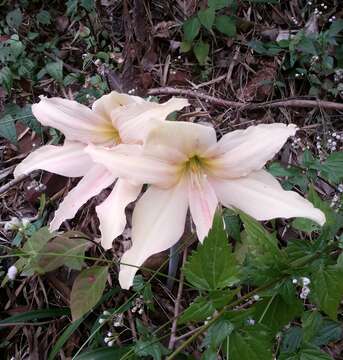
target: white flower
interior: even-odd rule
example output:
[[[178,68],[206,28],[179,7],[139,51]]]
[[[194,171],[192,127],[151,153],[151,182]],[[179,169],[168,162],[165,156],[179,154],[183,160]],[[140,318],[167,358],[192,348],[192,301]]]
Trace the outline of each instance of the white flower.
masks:
[[[300,298],[302,299],[306,299],[308,296],[310,292],[310,289],[306,286],[305,285],[302,289],[301,293],[300,294]]]
[[[302,283],[304,286],[308,286],[311,282],[309,278],[305,277],[302,277]]]
[[[107,344],[110,348],[111,347],[114,345],[114,340],[109,341]]]
[[[15,265],[12,265],[8,270],[7,275],[10,280],[14,280],[16,277],[18,270]]]

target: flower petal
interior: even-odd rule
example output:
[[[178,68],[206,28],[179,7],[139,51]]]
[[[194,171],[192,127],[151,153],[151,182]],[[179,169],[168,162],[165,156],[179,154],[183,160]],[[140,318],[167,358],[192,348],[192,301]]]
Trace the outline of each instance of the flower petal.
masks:
[[[325,224],[325,216],[322,211],[314,207],[312,203],[302,197],[298,193],[291,191],[285,191],[274,177],[266,171],[262,170],[249,174],[249,176],[237,179],[225,180],[211,179],[210,181],[221,203],[228,207],[232,206],[243,211],[258,220],[267,220],[280,217],[282,218],[301,217],[310,219],[321,225]]]
[[[119,108],[125,106],[129,104],[134,104],[145,103],[145,100],[140,97],[136,96],[132,96],[125,94],[120,93],[113,91],[108,94],[103,96],[94,102],[92,106],[92,110],[103,118],[104,118],[109,122],[111,122],[111,113],[114,109]]]
[[[113,127],[111,123],[91,110],[86,106],[71,100],[54,97],[52,98],[41,97],[41,101],[39,103],[32,106],[32,112],[42,125],[53,127],[61,131],[68,140],[74,140],[86,143],[90,142],[95,143],[104,143],[112,140],[113,136]]]
[[[173,98],[162,104],[146,101],[143,103],[130,104],[112,111],[111,115],[114,126],[119,130],[120,136],[124,143],[136,143],[139,141],[143,142],[146,138],[149,132],[168,116],[172,112],[180,110],[189,104],[186,99],[177,98]]]
[[[143,155],[143,148],[139,145],[130,145],[123,144],[110,148],[98,147],[90,145],[84,150],[92,157],[93,161],[103,165],[109,169],[112,173],[118,177],[121,177],[140,184],[158,184],[161,186],[166,186],[175,183],[176,175],[177,172],[176,167],[164,160],[153,156]]]
[[[152,255],[165,250],[177,243],[184,231],[186,216],[188,207],[187,194],[187,188],[185,182],[179,182],[178,185],[168,190],[164,190],[151,186],[137,203],[133,213],[132,226],[132,247],[122,256],[119,277],[119,281],[122,288],[127,289],[132,285],[134,276],[138,269],[144,262],[148,258]]]
[[[80,181],[76,187],[71,190],[59,206],[59,207],[55,213],[54,219],[50,222],[50,230],[53,231],[57,230],[64,221],[74,217],[80,207],[85,204],[88,200],[97,195],[104,189],[109,186],[114,182],[115,178],[107,169],[100,165],[96,164],[91,167],[86,174]]]
[[[293,136],[296,131],[296,125],[274,124],[263,124],[256,126],[252,126],[244,130],[238,130],[223,136],[220,141],[207,152],[207,157],[215,157],[211,163],[213,170],[213,175],[225,178],[235,178],[248,175],[250,172],[262,169],[266,162],[272,158],[281,148],[287,140],[289,136]]]
[[[210,147],[216,143],[216,134],[214,129],[210,126],[203,125],[179,121],[165,121],[151,131],[148,136],[145,145],[147,149],[162,145],[163,146],[175,149],[189,157],[193,155],[202,155]]]
[[[91,157],[84,151],[86,145],[76,142],[65,142],[63,146],[45,145],[29,154],[14,170],[14,176],[17,177],[23,174],[27,174],[38,169],[47,171],[69,177],[79,177],[85,175],[89,170],[89,164],[92,163]]]
[[[126,222],[125,208],[130,203],[136,200],[142,188],[142,185],[135,185],[123,179],[118,179],[112,191],[105,201],[95,208],[100,222],[101,239],[101,243],[104,249],[111,249],[113,240],[118,236],[121,235],[125,228]]]
[[[189,201],[190,211],[193,221],[196,225],[196,229],[199,240],[202,242],[207,235],[211,227],[212,227],[213,219],[218,203],[217,197],[213,188],[207,179],[204,175],[199,174],[199,176],[190,176],[188,183],[188,195]]]

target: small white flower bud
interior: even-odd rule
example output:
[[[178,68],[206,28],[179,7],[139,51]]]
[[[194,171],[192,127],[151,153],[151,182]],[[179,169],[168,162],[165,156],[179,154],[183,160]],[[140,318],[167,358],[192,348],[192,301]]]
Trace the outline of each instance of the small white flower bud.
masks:
[[[113,346],[115,341],[113,340],[110,341],[106,344],[110,347],[112,347]]]
[[[109,311],[105,310],[104,312],[103,310],[103,315],[108,316],[112,315],[111,314]]]
[[[12,265],[8,270],[7,275],[10,280],[14,280],[16,277],[18,270],[15,265]]]
[[[104,341],[106,344],[111,341],[111,338],[107,337],[106,338],[105,336]]]
[[[101,318],[99,320],[100,325],[101,324],[103,324],[106,320],[107,319]]]
[[[260,299],[260,296],[257,294],[256,293],[253,297],[254,300],[257,301]]]
[[[305,277],[302,277],[302,283],[304,286],[308,286],[311,282],[309,278]]]
[[[298,282],[298,280],[294,278],[293,280],[292,278],[292,283],[295,284],[299,283]]]

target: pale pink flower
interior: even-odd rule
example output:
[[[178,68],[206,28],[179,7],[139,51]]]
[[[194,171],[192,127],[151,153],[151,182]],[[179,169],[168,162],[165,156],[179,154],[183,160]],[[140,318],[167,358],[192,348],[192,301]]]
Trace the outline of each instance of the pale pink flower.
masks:
[[[118,177],[115,171],[108,171],[105,166],[93,162],[91,157],[84,150],[89,143],[115,148],[119,144],[143,144],[145,138],[151,129],[165,119],[167,115],[188,105],[187,100],[174,98],[162,104],[146,101],[139,97],[122,94],[113,91],[94,102],[92,109],[75,101],[59,98],[50,98],[42,97],[40,102],[32,106],[33,115],[44,125],[53,127],[61,131],[65,137],[64,146],[45,145],[33,152],[17,166],[14,173],[15,177],[39,169],[69,177],[82,177],[77,186],[70,191],[60,205],[50,225],[51,231],[57,230],[64,220],[73,218],[80,207],[91,198],[113,183]],[[118,179],[112,191],[106,200],[95,209],[100,221],[101,243],[105,249],[111,248],[114,238],[121,234],[126,225],[125,208],[128,204],[136,199],[142,188],[142,183],[134,183],[127,179]]]
[[[132,246],[122,257],[119,278],[122,288],[129,288],[132,284],[133,278],[137,270],[149,256],[167,249],[177,243],[184,231],[186,216],[189,207],[199,240],[203,241],[212,225],[213,217],[219,202],[227,207],[241,210],[258,220],[267,220],[275,218],[305,217],[313,220],[322,225],[325,221],[324,214],[296,192],[284,190],[275,178],[263,169],[264,164],[277,153],[289,137],[295,134],[297,128],[293,125],[276,124],[252,126],[245,130],[239,130],[226,134],[217,143],[215,130],[208,126],[183,122],[172,122],[168,121],[153,129],[150,133],[143,148],[121,145],[112,150],[88,147],[86,151],[98,162],[119,176],[151,185],[137,203],[133,213],[132,226]]]

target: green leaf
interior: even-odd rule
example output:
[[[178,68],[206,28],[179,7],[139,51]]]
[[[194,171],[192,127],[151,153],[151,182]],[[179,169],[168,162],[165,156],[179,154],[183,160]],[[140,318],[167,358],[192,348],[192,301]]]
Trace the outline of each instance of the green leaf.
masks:
[[[74,360],[110,360],[119,359],[129,352],[132,348],[131,346],[125,346],[127,347],[115,348],[103,348],[93,349],[89,351],[83,353],[77,356]]]
[[[330,154],[328,158],[326,160],[319,168],[319,169],[324,177],[336,184],[340,183],[343,179],[343,152],[336,152],[331,154]]]
[[[70,310],[67,308],[52,308],[48,309],[34,310],[15,315],[9,317],[0,321],[0,326],[12,326],[17,323],[33,321],[42,319],[59,317],[70,314]]]
[[[180,51],[183,53],[185,53],[191,50],[192,46],[192,44],[191,43],[186,41],[182,41],[180,45]]]
[[[192,43],[192,42],[196,37],[198,34],[200,30],[201,25],[199,20],[197,17],[193,17],[189,19],[183,24],[184,37],[187,42]]]
[[[49,354],[48,359],[49,360],[53,360],[59,352],[63,347],[65,343],[69,340],[70,336],[74,333],[81,324],[91,313],[90,311],[77,320],[69,325],[63,332],[54,344]],[[119,292],[119,288],[116,287],[111,289],[103,295],[98,304],[97,303],[98,306],[107,301]],[[118,309],[116,309],[117,313],[123,311],[125,311],[121,305]],[[82,353],[80,356],[83,355]]]
[[[72,314],[73,321],[77,320],[94,306],[95,306],[101,297],[103,292],[105,288],[106,283],[108,274],[108,266],[94,266],[90,268],[82,271],[77,277],[74,282],[71,293],[70,305]]]
[[[331,342],[335,342],[341,340],[343,336],[343,330],[340,322],[333,321],[325,319],[324,319],[320,328],[318,332],[311,341],[312,344],[317,346],[321,346],[329,344]]]
[[[49,25],[51,22],[51,17],[49,12],[45,10],[41,10],[37,15],[37,21],[41,24],[45,25]]]
[[[232,360],[273,360],[271,336],[264,326],[258,325],[254,325],[249,327],[244,328],[237,331],[233,331],[229,337],[229,359]]]
[[[197,14],[198,17],[201,24],[202,25],[208,30],[210,31],[212,28],[215,18],[215,9],[211,7],[208,8],[203,10],[199,10]]]
[[[335,266],[329,266],[325,268],[321,266],[317,271],[312,274],[311,289],[310,296],[311,298],[319,308],[321,310],[327,314],[331,319],[335,320],[337,315],[337,310],[341,300],[343,296],[343,268]]]
[[[302,231],[309,233],[320,230],[320,226],[318,224],[311,220],[304,218],[298,218],[292,221],[292,227],[297,230]]]
[[[306,345],[306,346],[300,349],[299,349],[297,353],[281,353],[281,354],[279,358],[281,360],[333,360],[329,355],[317,348],[309,345]]]
[[[15,125],[15,121],[11,115],[6,115],[0,119],[0,136],[4,137],[5,138],[11,142],[15,144],[17,143],[16,129]]]
[[[32,255],[36,256],[42,248],[51,238],[55,236],[54,234],[49,231],[48,227],[43,227],[33,233],[31,237],[27,240],[22,249],[24,253],[25,252],[28,253],[32,256]]]
[[[236,35],[236,21],[234,17],[223,15],[219,16],[217,16],[215,20],[215,25],[218,30],[229,37],[235,37]]]
[[[241,222],[239,218],[238,214],[229,209],[225,209],[223,215],[223,217],[225,225],[225,229],[229,238],[232,237],[235,241],[239,242],[241,239]]]
[[[4,68],[0,69],[0,82],[7,92],[8,93],[12,92],[11,91],[12,86],[13,82],[13,76],[11,71],[9,67],[2,67]]]
[[[277,293],[273,296],[269,297],[264,297],[262,301],[259,301],[256,305],[256,311],[255,318],[259,320],[260,323],[265,325],[272,330],[273,333],[275,333],[292,320],[302,313],[304,308],[302,303],[296,296],[294,289],[293,290],[292,299],[288,303],[282,295]]]
[[[223,318],[220,318],[220,319],[210,326],[203,341],[203,346],[211,347],[211,348],[215,349],[219,347],[226,338],[226,337],[230,335],[234,329],[234,325],[227,319]]]
[[[14,10],[9,12],[6,16],[6,21],[8,25],[9,26],[14,28],[17,29],[19,28],[22,22],[23,18],[23,16],[21,10],[18,8]]]
[[[54,239],[46,244],[41,250],[37,260],[37,264],[40,272],[49,272],[54,270],[63,265],[65,265],[71,269],[77,270],[81,270],[84,262],[83,257],[86,249],[89,244],[89,240],[83,239],[84,235],[80,233],[70,231],[72,232],[67,232],[60,236],[58,236]]]
[[[223,221],[220,214],[216,212],[212,228],[202,244],[198,248],[191,256],[189,261],[185,265],[184,270],[187,280],[195,287],[199,289],[212,290],[220,289],[233,284],[237,282],[238,271],[235,259],[234,257],[225,232],[223,228]]]
[[[57,62],[53,62],[46,64],[45,69],[46,71],[52,78],[61,83],[63,83],[63,62],[61,61],[55,61]]]
[[[296,326],[292,327],[285,332],[282,339],[281,346],[281,353],[292,353],[298,350],[300,347],[302,343],[303,337],[303,331],[300,327]]]
[[[229,0],[208,0],[208,6],[214,8],[216,10],[218,10],[228,6],[231,1]]]
[[[201,39],[199,39],[195,44],[193,50],[196,57],[200,65],[205,65],[209,52],[209,44],[205,42]]]
[[[215,309],[213,305],[207,298],[201,297],[197,297],[194,301],[181,315],[178,321],[179,324],[183,324],[188,322],[191,321],[200,321],[205,320],[214,313]]]

